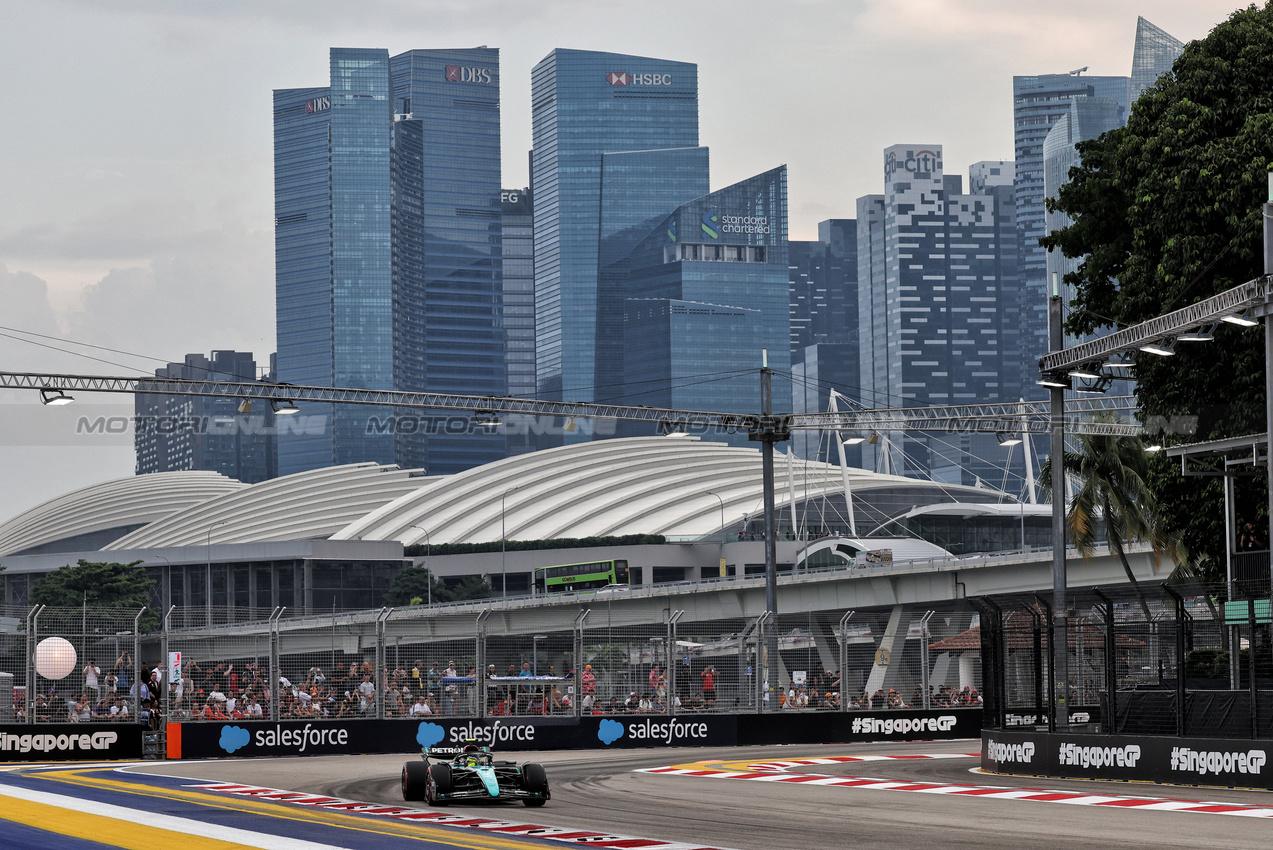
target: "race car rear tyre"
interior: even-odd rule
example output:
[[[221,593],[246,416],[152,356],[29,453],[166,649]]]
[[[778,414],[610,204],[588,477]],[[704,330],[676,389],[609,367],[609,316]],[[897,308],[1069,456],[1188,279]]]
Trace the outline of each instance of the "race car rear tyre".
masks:
[[[405,762],[402,773],[402,796],[405,801],[420,801],[425,799],[427,793],[428,779],[428,767],[423,761]]]
[[[449,765],[441,764],[433,764],[428,766],[427,801],[432,804],[439,802],[441,796],[449,793],[452,789],[452,773]]]
[[[543,793],[547,797],[549,789],[549,785],[546,772],[542,765],[537,763],[528,763],[523,766],[522,771],[524,787],[527,791]],[[535,801],[526,800],[527,805],[538,803],[542,804],[542,800]]]

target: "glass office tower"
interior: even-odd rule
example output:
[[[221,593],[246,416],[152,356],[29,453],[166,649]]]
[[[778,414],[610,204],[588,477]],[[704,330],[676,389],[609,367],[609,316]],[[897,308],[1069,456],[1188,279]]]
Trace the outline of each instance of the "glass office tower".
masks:
[[[790,310],[793,413],[826,411],[831,388],[859,402],[860,377],[858,350],[857,222],[853,219],[832,219],[818,223],[818,241],[789,243],[790,269]],[[815,431],[799,431],[792,434],[791,444],[798,457],[816,458],[824,435]],[[847,446],[845,455],[851,465],[857,465],[861,454],[857,446]]]
[[[275,91],[276,282],[279,380],[299,384],[502,396],[506,390],[502,319],[498,69],[498,51],[489,49],[411,51],[392,58],[383,49],[331,49],[331,87]],[[350,462],[373,461],[451,473],[504,456],[499,435],[452,433],[414,411],[304,404],[307,426],[280,434],[279,474]],[[329,417],[319,428],[315,416]]]
[[[1133,105],[1145,88],[1153,85],[1162,74],[1170,70],[1175,60],[1183,52],[1184,44],[1159,27],[1138,16],[1132,67],[1129,85],[1129,103]]]
[[[1045,233],[1045,198],[1043,144],[1049,131],[1067,111],[1074,99],[1090,97],[1110,98],[1118,104],[1120,124],[1126,121],[1128,102],[1128,77],[1087,77],[1075,72],[1070,74],[1053,74],[1013,77],[1015,154],[1015,190],[1020,272],[1025,300],[1025,336],[1023,345],[1027,358],[1033,360],[1047,352],[1047,297],[1051,293],[1046,281],[1046,253],[1037,242]],[[1037,398],[1047,393],[1032,383],[1025,388]]]
[[[491,48],[407,51],[390,59],[394,107],[395,387],[403,390],[450,394],[502,396],[507,394],[503,311],[499,71],[499,51]],[[430,474],[449,474],[502,458],[505,454],[503,435],[481,429],[455,429],[442,417],[433,417],[426,428],[396,427],[396,459],[400,466],[427,469]],[[415,422],[408,415],[397,422]]]
[[[621,369],[624,379],[622,403],[730,412],[759,411],[759,373],[764,349],[773,372],[774,412],[790,411],[789,269],[788,264],[786,168],[782,166],[676,207],[663,216],[657,225],[608,271],[622,270],[626,288]],[[713,436],[741,445],[746,444],[746,433]]]
[[[332,49],[330,56],[330,87],[274,91],[276,246],[276,308],[279,380],[297,384],[385,389],[393,387],[392,284],[390,249],[390,141],[392,126],[388,57],[384,50]],[[366,435],[367,410],[308,403],[301,409],[310,427],[280,435],[278,472],[283,475],[311,468],[356,461],[394,462],[393,435]]]
[[[539,397],[572,401],[595,401],[613,391],[614,374],[605,371],[612,359],[598,351],[616,339],[613,289],[605,293],[598,283],[603,239],[618,236],[620,241],[604,245],[609,257],[623,253],[623,234],[707,191],[707,155],[698,148],[697,68],[695,64],[601,52],[555,49],[532,72],[533,155],[532,186],[534,194],[537,378]]]

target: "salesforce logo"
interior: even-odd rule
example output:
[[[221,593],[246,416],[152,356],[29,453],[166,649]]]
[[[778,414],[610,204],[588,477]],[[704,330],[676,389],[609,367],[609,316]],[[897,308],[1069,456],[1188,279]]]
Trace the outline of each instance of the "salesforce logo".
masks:
[[[223,726],[221,732],[218,745],[227,753],[231,754],[244,747],[250,742],[251,735],[247,729],[236,726]]]
[[[446,735],[445,729],[440,725],[430,722],[421,722],[416,735],[416,740],[421,746],[426,748],[434,746],[442,741]]]
[[[598,732],[598,739],[608,746],[624,736],[624,725],[620,722],[608,719],[604,719],[600,721]]]

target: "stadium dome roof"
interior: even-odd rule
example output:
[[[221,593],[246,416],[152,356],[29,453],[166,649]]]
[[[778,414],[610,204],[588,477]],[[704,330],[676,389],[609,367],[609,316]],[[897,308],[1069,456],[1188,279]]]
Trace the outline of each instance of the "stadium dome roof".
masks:
[[[248,543],[325,538],[378,507],[420,487],[428,479],[421,477],[418,470],[405,470],[368,462],[311,470],[256,484],[170,515],[120,538],[103,548],[129,549],[193,545],[208,543]]]
[[[14,517],[0,526],[0,555],[34,554],[96,549],[138,528],[213,499],[246,489],[248,485],[212,471],[176,471],[125,477],[84,487],[40,504]]]
[[[322,539],[442,544],[660,533],[672,540],[708,539],[725,529],[756,528],[763,514],[762,460],[760,450],[701,440],[696,436],[673,434],[594,441],[519,455],[448,476],[424,477],[417,471],[365,463],[312,470],[249,486],[211,472],[172,472],[130,477],[76,490],[30,510],[0,526],[0,555],[256,543]],[[859,535],[869,535],[884,522],[926,505],[961,502],[971,516],[979,504],[1013,501],[998,491],[880,474],[848,469]],[[806,524],[821,525],[809,515],[832,516],[830,525],[844,526],[843,477],[839,466],[780,455],[776,459],[776,496],[780,524],[790,526],[792,493]]]
[[[595,441],[515,456],[433,481],[367,513],[333,535],[333,539],[399,540],[404,543],[463,543],[658,533],[672,538],[708,537],[721,531],[722,502],[726,529],[763,513],[761,454],[758,449],[701,441],[698,437],[679,434]],[[848,469],[854,504],[896,500],[898,492],[904,494],[902,511],[923,502],[985,501],[1008,498],[997,492]],[[797,502],[823,497],[838,497],[843,511],[843,480],[840,466],[792,458],[790,477],[785,459],[776,460],[776,499],[778,506],[789,505],[793,488]]]

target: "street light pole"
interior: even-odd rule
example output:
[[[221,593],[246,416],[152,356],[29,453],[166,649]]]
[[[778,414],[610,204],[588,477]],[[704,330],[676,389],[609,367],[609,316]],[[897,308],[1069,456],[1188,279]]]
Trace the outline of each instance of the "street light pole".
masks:
[[[506,521],[505,516],[506,499],[508,494],[521,488],[519,487],[514,487],[505,490],[501,497],[501,550],[502,600],[506,602],[507,598],[506,546]]]
[[[212,606],[213,584],[212,579],[210,542],[212,530],[221,525],[227,524],[230,520],[221,520],[209,526],[207,530],[206,549],[206,555],[207,559],[205,581],[205,625],[212,626]]]
[[[1053,629],[1051,634],[1053,694],[1053,729],[1068,727],[1068,621],[1066,542],[1064,444],[1064,388],[1054,387],[1050,389],[1051,423],[1053,585]],[[1049,299],[1049,333],[1050,351],[1063,350],[1062,310],[1063,303],[1053,276],[1053,293]]]
[[[724,506],[722,497],[716,493],[711,491],[705,491],[706,494],[716,497],[720,503],[720,519],[721,517],[720,532],[719,563],[719,574],[721,578],[726,577],[727,573],[725,554],[724,555],[725,535]]]
[[[431,549],[431,545],[429,532],[421,526],[413,525],[409,527],[422,531],[426,538],[426,559],[425,564],[427,583],[427,603],[431,608],[431,594],[432,576],[429,570],[429,561]]]

